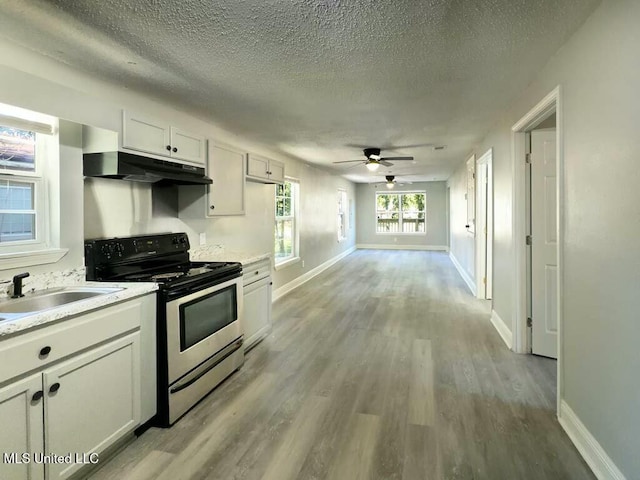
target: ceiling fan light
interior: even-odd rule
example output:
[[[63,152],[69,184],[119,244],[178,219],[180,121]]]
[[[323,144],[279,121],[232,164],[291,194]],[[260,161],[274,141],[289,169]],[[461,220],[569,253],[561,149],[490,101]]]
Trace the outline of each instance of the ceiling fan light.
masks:
[[[379,168],[380,164],[376,161],[374,160],[370,160],[365,164],[367,169],[372,172],[375,171]]]

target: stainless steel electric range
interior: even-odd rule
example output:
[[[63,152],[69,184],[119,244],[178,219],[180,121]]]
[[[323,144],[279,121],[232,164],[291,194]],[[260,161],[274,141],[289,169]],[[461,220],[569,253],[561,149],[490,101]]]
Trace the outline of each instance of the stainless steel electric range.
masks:
[[[85,261],[87,272],[87,280],[131,282],[136,281],[157,282],[159,286],[157,323],[158,391],[158,407],[157,424],[166,427],[172,424],[215,387],[244,364],[242,320],[242,268],[240,263],[212,262],[189,262],[189,237],[184,233],[175,233],[106,239],[86,240],[85,245]]]

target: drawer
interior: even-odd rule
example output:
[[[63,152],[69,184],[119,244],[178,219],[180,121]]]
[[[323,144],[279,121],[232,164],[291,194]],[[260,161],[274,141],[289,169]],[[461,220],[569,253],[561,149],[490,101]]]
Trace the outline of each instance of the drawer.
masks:
[[[77,315],[61,321],[53,325],[0,341],[0,384],[12,378],[46,366],[56,361],[105,341],[129,331],[140,328],[140,320],[142,313],[142,299],[135,299],[85,314]]]
[[[266,260],[250,264],[243,267],[243,285],[245,286],[271,275],[271,263],[269,259]]]

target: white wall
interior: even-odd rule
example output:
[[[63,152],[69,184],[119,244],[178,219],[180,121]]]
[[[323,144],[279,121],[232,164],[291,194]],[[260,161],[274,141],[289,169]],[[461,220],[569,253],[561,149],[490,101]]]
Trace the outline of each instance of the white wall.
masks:
[[[186,130],[202,134],[219,142],[234,145],[245,150],[283,161],[286,165],[286,173],[301,179],[301,254],[305,260],[305,267],[292,267],[276,272],[273,283],[276,288],[354,246],[356,234],[352,229],[344,242],[337,243],[337,188],[345,188],[350,198],[354,198],[354,187],[350,182],[293,158],[277,154],[268,145],[252,142],[224,130],[207,120],[202,120],[161,101],[116,85],[110,85],[7,42],[0,40],[0,62],[3,72],[0,78],[0,102],[10,104],[53,115],[77,123],[118,131],[121,127],[121,110],[126,108],[171,121]],[[247,215],[184,221],[177,217],[177,187],[160,188],[142,184],[108,179],[85,179],[83,212],[82,153],[78,147],[82,138],[75,135],[75,147],[61,161],[64,165],[62,205],[63,225],[62,246],[71,250],[61,262],[29,269],[33,274],[83,266],[83,238],[175,231],[186,231],[193,245],[198,245],[198,233],[206,232],[208,243],[223,245],[226,249],[262,252],[273,252],[274,214],[274,186],[247,182]],[[8,278],[13,271],[5,271]],[[84,217],[84,234],[81,221]]]
[[[375,196],[376,192],[387,191],[385,185],[380,185],[366,184],[360,184],[356,185],[357,235],[357,245],[401,247],[430,248],[445,249],[447,245],[446,218],[446,182],[420,182],[406,185],[395,185],[393,191],[426,191],[426,235],[402,235],[376,234],[376,213]]]
[[[564,296],[564,338],[561,346],[564,385],[561,397],[621,471],[629,479],[640,478],[640,441],[640,383],[637,376],[640,370],[638,296],[640,281],[640,188],[640,144],[637,140],[640,112],[637,90],[640,83],[640,28],[640,2],[633,0],[605,1],[557,53],[511,107],[502,116],[475,151],[478,155],[493,146],[495,204],[494,263],[494,308],[509,325],[512,319],[513,299],[512,182],[511,126],[557,85],[562,87],[565,174],[564,185],[564,275],[562,281]]]

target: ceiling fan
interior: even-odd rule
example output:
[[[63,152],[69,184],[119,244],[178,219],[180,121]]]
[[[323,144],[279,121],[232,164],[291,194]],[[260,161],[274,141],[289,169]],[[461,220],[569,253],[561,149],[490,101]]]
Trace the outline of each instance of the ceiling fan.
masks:
[[[412,182],[408,181],[397,182],[394,175],[386,175],[385,177],[386,181],[382,182],[376,182],[375,185],[384,185],[389,189],[393,189],[395,185],[399,185],[412,184]]]
[[[393,165],[389,160],[398,161],[405,161],[415,159],[411,156],[397,157],[380,157],[381,148],[366,148],[363,150],[366,160],[355,160],[332,162],[335,164],[363,162],[369,171],[375,171],[382,165],[389,167]]]

